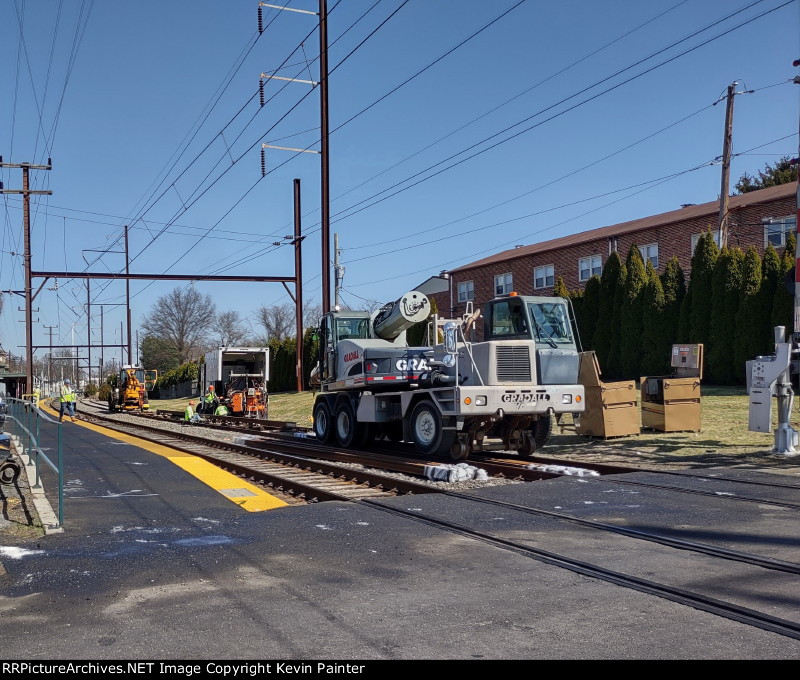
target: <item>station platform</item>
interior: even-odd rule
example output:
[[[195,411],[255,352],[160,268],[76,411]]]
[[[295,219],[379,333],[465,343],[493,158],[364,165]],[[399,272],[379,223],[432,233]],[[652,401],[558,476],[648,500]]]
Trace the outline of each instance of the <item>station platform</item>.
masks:
[[[446,660],[737,660],[800,660],[800,640],[597,578],[432,524],[423,517],[434,517],[573,559],[592,560],[610,571],[634,574],[762,607],[776,617],[800,621],[799,577],[580,526],[524,510],[537,509],[691,538],[696,541],[800,564],[797,524],[800,480],[796,475],[766,475],[786,482],[784,487],[760,486],[761,501],[735,500],[745,487],[724,480],[711,495],[629,484],[612,478],[570,477],[478,489],[466,494],[495,504],[438,494],[398,497],[382,503],[393,513],[362,503],[329,502],[303,506],[272,505],[240,480],[201,479],[196,461],[80,422],[63,425],[66,478],[64,531],[43,536],[16,537],[0,530],[0,634],[9,659]],[[719,477],[761,480],[758,471],[716,470]],[[657,473],[635,473],[628,481],[665,482]],[[689,479],[682,483],[700,489],[714,483]]]

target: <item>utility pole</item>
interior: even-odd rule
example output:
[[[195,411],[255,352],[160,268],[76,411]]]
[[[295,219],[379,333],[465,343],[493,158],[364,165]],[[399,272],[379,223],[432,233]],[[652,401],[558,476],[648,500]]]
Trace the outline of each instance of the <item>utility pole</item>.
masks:
[[[103,315],[104,310],[101,305],[101,322],[100,355],[100,371],[98,379],[98,388],[103,379],[104,365],[104,338]]]
[[[30,195],[52,195],[52,191],[34,191],[29,189],[29,173],[30,169],[39,170],[50,170],[52,167],[50,158],[47,165],[33,165],[29,163],[4,163],[0,155],[0,167],[17,168],[22,168],[22,190],[5,190],[0,181],[0,194],[23,194],[24,261],[25,279],[25,314],[26,336],[26,381],[25,392],[31,392],[33,388],[33,372],[32,303],[33,299],[31,265],[30,212]]]
[[[301,206],[300,179],[294,179],[294,236],[295,258],[295,296],[296,318],[296,384],[298,392],[302,392],[304,387],[303,350],[303,305],[302,282],[302,257],[301,244],[304,237],[301,236]]]
[[[726,247],[728,243],[729,228],[728,217],[730,170],[730,165],[732,145],[732,136],[734,96],[738,94],[750,93],[754,90],[735,91],[738,81],[734,81],[727,88],[725,125],[723,143],[721,187],[720,194],[719,227],[720,236],[719,243],[720,247]]]
[[[88,374],[88,383],[92,382],[91,346],[91,309],[90,286],[90,280],[86,279],[87,295],[87,350],[88,354],[87,356]]]
[[[43,327],[49,331],[49,351],[48,374],[48,387],[51,392],[52,390],[52,373],[53,357],[52,359],[53,343],[52,339],[53,337],[53,331],[58,328],[58,324],[54,326],[45,326]]]
[[[322,310],[323,314],[330,312],[330,205],[329,182],[329,123],[328,100],[328,55],[327,26],[327,0],[319,0],[320,98],[321,140],[321,221],[322,256]]]
[[[126,298],[127,320],[127,355],[129,364],[133,364],[131,347],[132,343],[131,328],[130,286],[130,279],[126,278]],[[129,259],[128,236],[128,225],[125,225],[124,230],[125,269],[126,277],[129,275]]]
[[[266,73],[261,74],[259,86],[261,107],[265,106],[264,87],[264,80],[273,78],[286,81],[304,83],[320,87],[320,151],[275,146],[268,144],[262,144],[261,153],[261,168],[262,176],[266,175],[265,148],[273,148],[296,152],[319,153],[321,158],[321,248],[322,310],[323,314],[329,312],[331,299],[330,280],[331,259],[330,254],[330,201],[329,178],[329,144],[328,67],[327,0],[319,0],[319,29],[320,73],[318,82],[278,76]],[[262,7],[266,6],[274,9],[312,15],[314,12],[259,2],[258,11],[258,30],[260,35],[263,31]]]
[[[341,266],[339,261],[340,251],[338,237],[338,233],[334,233],[334,263],[335,285],[335,305],[336,309],[341,309],[341,300],[340,295],[345,268]]]

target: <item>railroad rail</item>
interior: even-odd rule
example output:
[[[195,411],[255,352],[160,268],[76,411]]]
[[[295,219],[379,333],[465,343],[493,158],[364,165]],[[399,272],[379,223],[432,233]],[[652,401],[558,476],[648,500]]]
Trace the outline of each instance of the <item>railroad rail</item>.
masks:
[[[798,583],[790,581],[800,574],[800,564],[775,559],[707,543],[685,540],[673,535],[641,530],[545,509],[452,491],[438,491],[443,495],[456,498],[463,502],[487,504],[512,512],[538,516],[545,521],[589,531],[610,532],[631,540],[650,542],[666,548],[696,554],[704,559],[719,559],[746,564],[755,569],[766,569],[778,576],[753,578],[753,592],[742,594],[739,589],[725,590],[726,598],[717,597],[715,591],[701,592],[667,582],[668,576],[647,579],[599,564],[600,556],[584,559],[543,548],[545,535],[538,531],[537,546],[508,537],[509,527],[489,531],[448,520],[419,508],[407,509],[386,503],[393,496],[403,492],[393,488],[390,493],[357,493],[335,489],[328,495],[319,494],[310,499],[307,491],[296,492],[306,500],[344,500],[366,504],[381,511],[405,517],[555,566],[692,607],[748,625],[800,640],[800,622],[776,616],[772,594],[757,592],[758,583],[775,584],[775,578],[788,579],[784,592],[794,592]],[[182,450],[189,450],[186,440],[200,440],[206,451],[194,449],[189,451],[205,458],[219,460],[250,479],[261,480],[252,473],[259,465],[252,462],[252,456],[282,457],[304,470],[319,469],[330,475],[326,462],[308,457],[326,453],[339,461],[353,462],[359,454],[351,450],[340,450],[314,442],[312,438],[296,437],[293,442],[284,432],[262,437],[245,445],[216,441],[212,444],[205,438],[185,433],[167,433],[159,440]],[[380,460],[387,468],[412,473],[424,464],[396,456],[374,453],[362,463],[375,466]],[[521,480],[526,473],[536,473],[523,467],[528,461],[497,461],[509,476],[518,474]],[[437,493],[436,487],[414,484],[416,488],[406,493]],[[394,487],[396,479],[388,483],[385,475],[380,482],[370,481],[370,489],[383,484]],[[138,433],[144,428],[158,429],[143,423],[126,427]],[[687,491],[681,488],[665,485],[643,484],[673,491]],[[716,495],[722,503],[743,498]],[[243,462],[228,458],[235,455],[251,460]],[[662,553],[655,553],[653,564],[657,565]],[[765,612],[750,606],[754,599]],[[114,429],[124,429],[120,422],[112,422]],[[231,449],[232,453],[221,453],[220,448]],[[557,530],[548,534],[558,536],[563,532]],[[610,483],[624,481],[615,476]],[[564,462],[550,459],[549,463],[560,464]],[[796,489],[792,484],[775,484]],[[333,474],[343,474],[340,466]],[[718,481],[718,476],[703,475]],[[487,459],[481,465],[494,464]],[[753,484],[769,485],[757,480]],[[591,551],[590,546],[577,549]],[[146,438],[158,436],[150,432]]]

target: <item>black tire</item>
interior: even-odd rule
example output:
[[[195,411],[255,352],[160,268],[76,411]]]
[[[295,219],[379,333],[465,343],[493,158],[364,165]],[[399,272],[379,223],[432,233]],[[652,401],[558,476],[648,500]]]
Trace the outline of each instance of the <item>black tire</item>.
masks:
[[[451,448],[456,438],[456,432],[452,430],[443,430],[441,413],[431,401],[426,399],[417,403],[411,412],[410,421],[410,429],[415,446],[420,453],[427,455],[431,454],[438,455],[450,455]]]
[[[523,432],[521,446],[517,449],[518,455],[522,458],[529,458],[533,456],[538,447],[532,430],[527,430]]]
[[[314,409],[313,420],[313,427],[317,440],[325,444],[330,443],[334,435],[334,427],[332,414],[326,402],[321,400],[317,404]]]
[[[15,484],[21,473],[21,467],[14,461],[7,459],[0,464],[0,483],[7,485],[11,485]]]
[[[363,440],[365,432],[365,428],[359,424],[356,418],[355,413],[349,400],[343,400],[337,406],[334,427],[336,438],[340,445],[346,448],[349,448],[363,444]]]
[[[549,442],[552,432],[552,416],[548,414],[548,415],[542,417],[531,425],[530,430],[532,432],[536,445],[536,449],[539,449],[543,447]]]

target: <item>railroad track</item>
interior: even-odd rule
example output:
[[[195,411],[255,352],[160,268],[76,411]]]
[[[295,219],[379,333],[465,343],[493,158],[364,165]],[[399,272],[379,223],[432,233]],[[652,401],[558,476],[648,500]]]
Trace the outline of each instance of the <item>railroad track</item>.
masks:
[[[295,501],[309,503],[333,500],[349,501],[409,494],[434,493],[437,489],[427,484],[394,478],[369,469],[346,468],[302,455],[302,448],[286,443],[273,446],[271,450],[259,449],[228,441],[216,440],[188,433],[167,431],[154,425],[142,423],[123,423],[113,417],[81,408],[80,417],[88,422],[93,422],[108,428],[198,456],[232,473],[259,484]],[[369,464],[354,457],[349,462],[362,465]]]
[[[401,489],[385,477],[367,480],[367,494],[353,489],[359,484],[340,468],[331,473],[326,462],[308,457],[324,453],[352,463],[360,454],[351,450],[340,450],[300,438],[291,443],[286,435],[265,437],[250,447],[221,441],[210,445],[204,437],[161,432],[146,435],[169,445],[213,460],[251,480],[283,488],[285,471],[269,482],[271,470],[262,479],[259,468],[278,456],[285,460],[280,467],[295,466],[305,477],[312,471],[332,478],[329,490],[322,494],[315,482],[310,492],[299,486],[289,492],[307,502],[317,500],[344,500],[366,504],[380,511],[397,515],[506,550],[589,577],[599,579],[799,640],[800,622],[774,614],[774,597],[768,593],[741,593],[736,589],[723,599],[713,591],[685,588],[664,578],[646,578],[601,564],[594,555],[582,556],[544,548],[541,530],[536,533],[536,545],[518,538],[519,532],[512,529],[489,531],[445,518],[417,507],[405,509],[394,503],[389,506],[390,497],[405,493],[428,493],[438,491],[430,486],[414,484],[412,489]],[[671,532],[646,531],[540,508],[451,491],[439,491],[443,495],[465,503],[487,505],[504,510],[504,516],[510,513],[536,517],[536,521],[555,523],[544,535],[556,537],[568,531],[613,533],[637,546],[655,544],[659,550],[668,549],[696,555],[699,560],[723,560],[740,564],[755,572],[751,582],[775,584],[775,578],[786,579],[786,585],[777,587],[778,592],[797,592],[800,564],[784,561],[721,546],[682,539]],[[388,454],[372,454],[363,464],[375,465],[378,459],[389,469],[410,472],[424,464]],[[535,472],[525,469],[522,462],[501,460],[496,462],[510,476]],[[141,437],[144,423],[130,429]],[[459,517],[473,517],[482,513],[459,512]],[[760,570],[766,570],[778,576],[758,576]],[[687,475],[717,480],[717,475]],[[265,456],[270,460],[253,461],[253,455]],[[686,491],[678,487],[656,485],[674,491]],[[108,423],[116,429],[124,429],[120,423]],[[730,497],[716,496],[723,504]],[[496,464],[490,460],[484,460],[481,465]],[[663,553],[656,553],[655,559],[663,559]],[[346,489],[338,488],[342,480]],[[792,484],[775,484],[795,488]],[[622,480],[615,476],[612,483]]]

